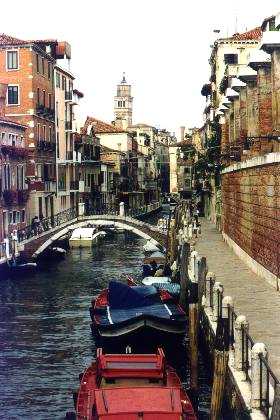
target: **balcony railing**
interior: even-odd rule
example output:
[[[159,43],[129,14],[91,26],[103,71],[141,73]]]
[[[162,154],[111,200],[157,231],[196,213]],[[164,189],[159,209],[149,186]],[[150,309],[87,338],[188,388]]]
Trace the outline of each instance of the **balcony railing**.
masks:
[[[24,190],[18,190],[18,204],[21,205],[25,205],[28,200],[29,196],[29,191],[26,189],[22,189]]]
[[[79,181],[77,180],[73,180],[75,181],[70,181],[70,190],[77,190],[78,192],[79,188]]]
[[[15,146],[9,145],[2,145],[1,147],[1,151],[3,155],[7,155],[11,157],[9,158],[16,159],[26,159],[28,156],[28,150],[22,147]]]
[[[37,149],[41,151],[54,151],[56,150],[56,146],[55,142],[51,142],[44,140],[39,140],[37,143]]]
[[[52,121],[54,121],[55,117],[55,110],[51,108],[46,107],[45,105],[37,104],[36,109],[36,114],[44,118],[48,119]]]
[[[5,205],[9,207],[14,206],[18,204],[18,191],[14,190],[4,190],[3,193],[3,198]]]

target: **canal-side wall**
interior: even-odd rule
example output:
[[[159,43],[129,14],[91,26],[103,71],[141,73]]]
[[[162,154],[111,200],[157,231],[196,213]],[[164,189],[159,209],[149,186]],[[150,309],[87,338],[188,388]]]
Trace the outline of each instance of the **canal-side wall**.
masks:
[[[256,342],[249,333],[249,323],[244,314],[234,309],[234,301],[232,297],[226,295],[227,291],[223,286],[222,279],[216,278],[216,274],[208,271],[206,253],[202,256],[195,250],[200,248],[200,237],[201,228],[187,210],[183,210],[184,214],[179,225],[177,222],[182,212],[179,207],[175,213],[175,218],[170,221],[171,226],[177,226],[176,233],[178,244],[178,264],[181,272],[181,288],[184,287],[190,303],[189,307],[190,323],[189,327],[190,341],[193,335],[194,304],[193,303],[195,286],[197,283],[197,292],[201,347],[204,353],[209,357],[209,371],[214,373],[214,383],[216,378],[213,366],[213,359],[217,360],[217,353],[221,352],[221,341],[223,345],[224,358],[228,355],[227,372],[224,373],[225,382],[224,400],[229,411],[225,411],[229,419],[246,419],[259,420],[270,419],[273,406],[277,404],[278,399],[274,399],[275,390],[279,387],[279,381],[269,363],[269,349],[262,341],[267,339],[265,331]],[[224,267],[219,271],[219,275],[224,272],[224,276],[229,276],[226,265],[226,259],[218,252],[221,252],[217,241],[208,243],[207,236],[206,241],[211,250],[215,260],[215,267]],[[238,267],[228,262],[233,271],[230,275],[233,282],[238,273]],[[218,325],[223,327],[223,337],[219,333],[218,341],[216,335]],[[239,292],[241,300],[247,297],[242,294],[242,283],[239,282]],[[183,251],[188,243],[191,251],[185,257]],[[195,370],[191,364],[190,377],[195,377]],[[193,363],[193,347],[190,348],[190,356]],[[171,228],[170,241],[170,248],[172,251],[172,230]],[[187,267],[188,276],[182,275],[185,271],[184,267]],[[213,401],[216,401],[217,395],[213,394]],[[202,237],[204,225],[202,222]],[[211,268],[213,265],[213,259],[211,259]],[[262,322],[261,316],[258,322]],[[192,340],[192,345],[196,340]]]
[[[279,172],[280,156],[279,151],[231,165],[222,171],[222,228],[224,239],[237,255],[258,275],[262,277],[279,290],[279,282],[280,250],[279,246],[280,236],[279,220],[280,214],[280,188],[279,184],[280,178]]]

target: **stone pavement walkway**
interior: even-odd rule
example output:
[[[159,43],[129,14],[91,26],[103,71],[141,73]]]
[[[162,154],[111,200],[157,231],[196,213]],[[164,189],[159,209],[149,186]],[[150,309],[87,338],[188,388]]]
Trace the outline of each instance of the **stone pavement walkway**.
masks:
[[[245,315],[249,323],[249,332],[255,342],[262,342],[266,344],[269,354],[269,363],[275,375],[280,379],[280,294],[269,284],[263,279],[255,274],[240,260],[223,240],[221,235],[216,229],[216,227],[205,219],[201,219],[202,225],[202,233],[196,245],[196,249],[201,256],[207,257],[208,271],[214,272],[216,276],[216,280],[222,283],[224,287],[224,296],[230,295],[234,300],[234,304],[235,310],[238,315]]]

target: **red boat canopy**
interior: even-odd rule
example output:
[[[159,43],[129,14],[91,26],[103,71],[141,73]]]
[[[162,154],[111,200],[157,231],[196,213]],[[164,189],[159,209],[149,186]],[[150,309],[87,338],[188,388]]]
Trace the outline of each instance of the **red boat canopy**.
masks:
[[[175,388],[147,387],[143,387],[139,388],[126,388],[128,389],[114,388],[100,389],[95,391],[96,408],[97,410],[98,418],[103,419],[136,419],[142,418],[147,420],[158,419],[180,419],[180,415],[182,414],[182,408],[180,394],[180,390]]]

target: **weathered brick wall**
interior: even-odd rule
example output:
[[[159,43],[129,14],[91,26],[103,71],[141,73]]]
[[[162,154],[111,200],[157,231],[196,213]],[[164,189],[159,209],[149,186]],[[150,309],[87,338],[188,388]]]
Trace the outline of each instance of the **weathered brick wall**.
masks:
[[[255,260],[275,275],[279,276],[280,248],[280,172],[279,164],[252,168],[222,175],[222,228],[224,232],[248,254]]]

